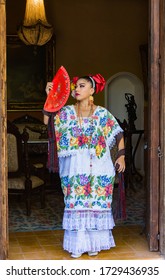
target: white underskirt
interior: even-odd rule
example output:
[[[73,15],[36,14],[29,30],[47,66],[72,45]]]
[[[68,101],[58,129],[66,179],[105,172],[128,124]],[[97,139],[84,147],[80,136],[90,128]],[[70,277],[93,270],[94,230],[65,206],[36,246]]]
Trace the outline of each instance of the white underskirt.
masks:
[[[83,254],[83,253],[92,251],[93,252],[99,252],[102,250],[108,250],[112,247],[115,247],[115,242],[111,230],[83,230],[85,231],[77,230],[73,231],[69,230],[65,230],[63,244],[63,248],[70,253],[77,254]]]

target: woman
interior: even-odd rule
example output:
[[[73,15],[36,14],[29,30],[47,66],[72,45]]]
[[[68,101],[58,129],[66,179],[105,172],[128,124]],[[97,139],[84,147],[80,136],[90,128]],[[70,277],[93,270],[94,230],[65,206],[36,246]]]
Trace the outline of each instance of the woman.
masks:
[[[74,77],[72,83],[72,95],[77,100],[76,104],[63,107],[56,115],[54,119],[57,148],[59,163],[59,171],[64,198],[65,206],[63,220],[63,228],[65,229],[63,245],[64,250],[70,252],[72,257],[77,258],[86,252],[91,256],[97,255],[102,250],[107,250],[115,246],[112,230],[114,226],[114,222],[112,212],[112,203],[113,189],[115,174],[115,165],[118,172],[124,172],[125,168],[124,151],[124,142],[122,130],[113,115],[106,109],[93,103],[93,95],[103,90],[105,85],[105,79],[99,74],[94,76]],[[119,150],[117,159],[114,166],[111,159],[110,150],[116,142]],[[46,91],[47,95],[52,87],[52,83],[47,83]],[[48,117],[44,115],[44,123],[48,124]]]

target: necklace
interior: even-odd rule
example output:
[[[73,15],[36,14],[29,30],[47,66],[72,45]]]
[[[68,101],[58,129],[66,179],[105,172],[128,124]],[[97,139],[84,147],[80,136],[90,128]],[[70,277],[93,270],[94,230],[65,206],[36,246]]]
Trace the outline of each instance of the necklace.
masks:
[[[82,127],[83,121],[83,115],[81,111],[79,103],[76,103],[76,106],[77,116],[80,127]],[[93,106],[94,105],[90,106],[90,109],[87,115],[87,116],[84,117],[88,118],[91,116],[92,116],[93,112]]]
[[[87,114],[86,118],[89,118],[89,129],[90,133],[88,138],[88,142],[86,143],[88,146],[89,151],[90,155],[90,160],[89,164],[90,170],[90,176],[92,179],[92,160],[91,145],[92,135],[94,130],[93,119],[92,115],[94,110],[93,109],[93,105],[91,105],[90,108],[88,115]],[[77,102],[76,106],[77,116],[77,125],[80,127],[81,131],[81,135],[83,138],[83,126],[82,128],[83,122],[83,117],[82,113],[80,109],[80,106]]]

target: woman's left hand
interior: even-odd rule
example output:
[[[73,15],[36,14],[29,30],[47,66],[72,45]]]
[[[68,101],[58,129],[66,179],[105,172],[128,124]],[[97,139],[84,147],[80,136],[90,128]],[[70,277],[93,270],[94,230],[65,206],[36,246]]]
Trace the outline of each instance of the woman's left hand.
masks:
[[[45,90],[48,96],[50,90],[53,88],[53,82],[47,82],[47,84]]]
[[[123,172],[125,171],[125,156],[124,155],[120,156],[115,162],[115,165],[117,172],[120,172],[118,173]]]

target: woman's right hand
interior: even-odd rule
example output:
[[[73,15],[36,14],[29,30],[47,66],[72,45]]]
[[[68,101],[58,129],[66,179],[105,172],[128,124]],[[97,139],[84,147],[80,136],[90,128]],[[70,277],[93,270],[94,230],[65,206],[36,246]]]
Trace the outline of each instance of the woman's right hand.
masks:
[[[45,90],[48,96],[50,90],[53,88],[53,82],[47,82],[47,84]]]

